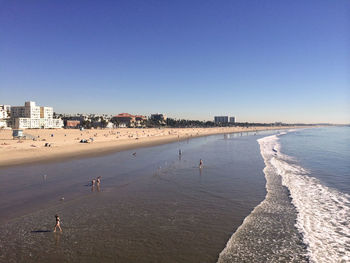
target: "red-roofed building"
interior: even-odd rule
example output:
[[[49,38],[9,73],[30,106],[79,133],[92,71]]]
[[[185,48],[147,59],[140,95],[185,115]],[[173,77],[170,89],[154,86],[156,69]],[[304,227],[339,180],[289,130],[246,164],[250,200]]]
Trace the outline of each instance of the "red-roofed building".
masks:
[[[67,120],[66,123],[65,127],[66,126],[68,128],[77,128],[81,123],[81,121],[79,120]]]
[[[117,126],[122,127],[141,127],[144,121],[147,120],[147,117],[142,115],[132,115],[128,113],[121,113],[113,117],[118,123],[119,125]]]
[[[147,120],[147,117],[142,115],[135,115],[136,122],[137,121],[142,121],[140,122],[145,121]]]

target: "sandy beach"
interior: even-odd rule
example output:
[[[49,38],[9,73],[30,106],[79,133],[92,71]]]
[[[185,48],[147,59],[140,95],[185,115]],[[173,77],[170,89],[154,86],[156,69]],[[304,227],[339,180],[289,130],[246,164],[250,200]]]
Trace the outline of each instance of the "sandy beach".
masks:
[[[111,152],[156,145],[172,142],[179,140],[185,140],[189,138],[218,134],[279,129],[289,129],[292,127],[229,127],[221,128],[168,128],[158,129],[154,128],[142,129],[123,128],[119,129],[94,129],[81,131],[77,129],[32,129],[24,130],[24,134],[30,135],[31,139],[21,140],[12,138],[12,130],[0,130],[0,167],[29,163],[44,161],[52,161],[98,155]],[[90,143],[79,143],[82,139],[88,140]],[[51,145],[49,147],[44,145]]]

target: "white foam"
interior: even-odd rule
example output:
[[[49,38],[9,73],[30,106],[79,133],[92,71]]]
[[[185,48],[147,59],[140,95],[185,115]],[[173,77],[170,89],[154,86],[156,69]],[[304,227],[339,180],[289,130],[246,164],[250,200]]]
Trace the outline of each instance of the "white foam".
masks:
[[[281,148],[277,135],[273,135],[258,140],[265,163],[274,167],[282,178],[282,183],[289,189],[292,201],[298,212],[296,226],[298,230],[302,233],[304,242],[307,246],[309,256],[311,262],[350,262],[350,196],[328,187],[324,185],[317,179],[309,175],[309,172],[300,166],[289,162],[292,158],[280,152]]]
[[[274,135],[269,137],[260,143],[267,144],[264,148],[267,153],[264,158],[265,164],[264,172],[266,180],[266,187],[267,193],[265,199],[247,216],[242,224],[231,237],[223,250],[220,254],[218,259],[218,263],[248,262],[297,262],[304,263],[309,262],[306,253],[307,252],[302,242],[300,234],[294,226],[297,212],[295,208],[290,201],[289,192],[286,188],[282,186],[282,179],[277,173],[276,168],[271,165],[269,159],[280,151],[280,145],[273,143],[278,138]]]

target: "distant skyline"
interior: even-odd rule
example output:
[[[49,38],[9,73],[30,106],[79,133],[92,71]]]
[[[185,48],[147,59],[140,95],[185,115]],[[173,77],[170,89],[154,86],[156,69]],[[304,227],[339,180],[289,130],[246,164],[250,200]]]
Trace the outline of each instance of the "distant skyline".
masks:
[[[224,0],[220,1],[168,1],[154,0],[96,1],[88,0],[32,1],[0,0],[0,104],[23,105],[25,101],[31,100],[42,106],[52,106],[57,113],[94,113],[117,114],[123,112],[148,115],[159,112],[174,118],[209,120],[218,115],[235,116],[238,122],[259,122],[350,123],[350,1],[301,0],[239,1]]]

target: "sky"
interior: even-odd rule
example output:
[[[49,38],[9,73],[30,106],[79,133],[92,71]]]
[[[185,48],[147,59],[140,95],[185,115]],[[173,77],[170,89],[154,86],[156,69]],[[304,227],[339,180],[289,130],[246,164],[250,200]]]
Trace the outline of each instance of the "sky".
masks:
[[[157,112],[164,113],[173,118],[212,120],[215,115],[235,116],[238,122],[259,122],[350,123],[350,1],[346,0],[248,0],[178,0],[174,1],[158,0],[139,1],[135,0],[116,1],[74,0],[38,0],[34,1],[0,0],[0,104],[23,105],[25,101],[31,100],[42,106],[52,106],[57,113],[94,113],[117,114],[123,112],[148,115]]]

